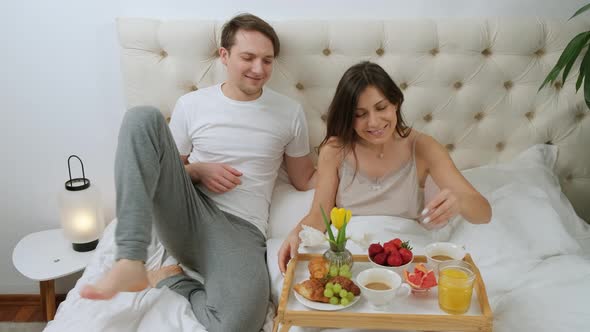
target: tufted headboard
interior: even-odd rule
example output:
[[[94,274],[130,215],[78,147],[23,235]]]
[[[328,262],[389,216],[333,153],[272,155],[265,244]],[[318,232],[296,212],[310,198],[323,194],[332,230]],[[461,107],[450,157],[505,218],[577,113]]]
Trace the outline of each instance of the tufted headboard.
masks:
[[[581,217],[590,222],[590,113],[584,104],[582,91],[576,95],[574,86],[577,75],[572,73],[565,83],[559,82],[537,93],[538,88],[569,40],[579,32],[590,29],[590,21],[580,19],[567,22],[529,18],[523,19],[491,19],[444,19],[346,20],[295,20],[271,22],[281,39],[281,53],[277,60],[268,86],[299,101],[306,111],[312,146],[317,146],[325,133],[324,117],[338,81],[348,67],[362,60],[371,60],[381,65],[390,73],[406,96],[402,110],[407,122],[417,129],[433,136],[446,147],[460,169],[507,160],[531,145],[539,143],[555,144],[560,148],[556,169],[563,190]],[[223,81],[226,73],[217,53],[222,22],[207,20],[166,20],[135,18],[121,18],[117,21],[127,102],[129,107],[148,104],[158,107],[168,118],[177,99],[185,93]]]

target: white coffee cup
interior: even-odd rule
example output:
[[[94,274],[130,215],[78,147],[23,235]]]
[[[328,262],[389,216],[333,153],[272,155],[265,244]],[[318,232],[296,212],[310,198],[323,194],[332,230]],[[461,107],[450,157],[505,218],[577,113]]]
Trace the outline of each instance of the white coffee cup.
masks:
[[[454,260],[462,260],[465,256],[466,253],[463,247],[453,243],[449,242],[437,242],[429,244],[425,248],[425,252],[427,259],[428,263],[432,268],[437,269],[439,264],[445,260],[435,258],[435,256],[446,256]]]
[[[392,302],[397,297],[402,298],[407,297],[411,291],[409,284],[402,283],[402,279],[396,272],[382,268],[370,268],[360,272],[356,278],[357,284],[361,289],[361,293],[376,310],[384,310],[386,305]],[[378,290],[366,287],[372,283],[377,283],[386,285],[388,289]]]

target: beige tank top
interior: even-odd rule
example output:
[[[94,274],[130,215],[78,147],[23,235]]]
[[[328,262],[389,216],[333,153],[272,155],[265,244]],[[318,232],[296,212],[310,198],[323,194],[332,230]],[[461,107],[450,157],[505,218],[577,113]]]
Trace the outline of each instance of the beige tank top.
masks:
[[[344,158],[339,169],[339,185],[336,198],[336,206],[350,209],[353,215],[388,215],[414,219],[418,218],[424,206],[424,189],[419,187],[415,157],[415,146],[416,138],[420,135],[415,135],[409,160],[396,172],[386,174],[380,178],[369,178],[360,170],[355,173],[355,166]]]

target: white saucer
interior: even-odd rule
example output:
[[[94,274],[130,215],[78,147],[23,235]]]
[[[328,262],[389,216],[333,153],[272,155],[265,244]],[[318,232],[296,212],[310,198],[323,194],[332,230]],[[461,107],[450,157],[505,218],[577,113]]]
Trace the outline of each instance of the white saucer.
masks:
[[[319,302],[312,301],[307,299],[295,291],[293,290],[295,297],[300,303],[309,308],[312,309],[324,311],[335,311],[344,309],[349,307],[353,305],[358,302],[361,296],[359,295],[354,297],[354,298],[348,305],[344,306],[339,304],[335,305],[327,303]]]

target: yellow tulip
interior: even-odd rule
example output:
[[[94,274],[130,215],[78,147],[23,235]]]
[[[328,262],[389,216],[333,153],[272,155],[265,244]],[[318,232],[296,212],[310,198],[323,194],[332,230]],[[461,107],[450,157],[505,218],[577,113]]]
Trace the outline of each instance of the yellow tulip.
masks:
[[[340,230],[343,225],[347,224],[351,217],[351,211],[343,208],[338,208],[334,207],[331,211],[330,216],[333,225],[339,230]]]

